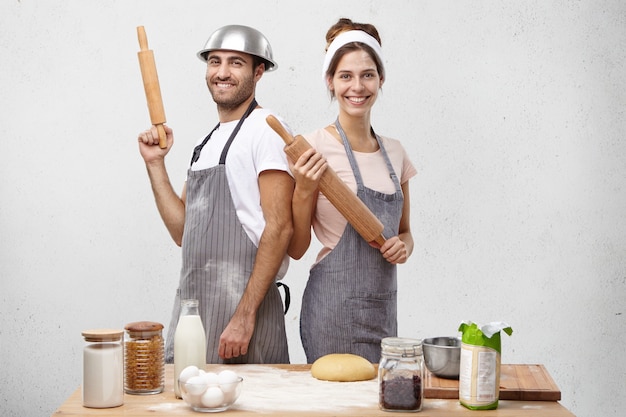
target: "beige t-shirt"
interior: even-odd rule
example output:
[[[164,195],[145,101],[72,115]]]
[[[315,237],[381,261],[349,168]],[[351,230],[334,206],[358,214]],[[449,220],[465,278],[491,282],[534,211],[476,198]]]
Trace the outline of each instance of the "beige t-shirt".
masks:
[[[312,224],[316,237],[324,247],[317,256],[317,263],[332,250],[338,243],[348,222],[321,192],[319,194],[315,215]],[[319,129],[309,134],[303,135],[310,144],[325,157],[329,165],[355,194],[357,190],[356,180],[353,173],[343,144],[324,129]],[[365,186],[376,191],[387,194],[395,194],[395,188],[381,151],[366,153],[353,151],[356,160]],[[381,136],[383,145],[388,155],[394,170],[402,185],[415,175],[417,171],[409,159],[401,143],[397,140]]]

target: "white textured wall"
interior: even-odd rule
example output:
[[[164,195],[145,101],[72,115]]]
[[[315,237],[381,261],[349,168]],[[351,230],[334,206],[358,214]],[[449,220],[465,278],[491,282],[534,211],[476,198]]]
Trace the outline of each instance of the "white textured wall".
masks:
[[[402,140],[419,172],[411,185],[412,223],[416,244],[412,259],[400,269],[400,335],[415,337],[455,334],[460,320],[506,320],[514,329],[513,337],[503,337],[504,363],[544,363],[562,390],[562,403],[580,417],[621,416],[626,367],[623,354],[626,294],[626,110],[626,7],[622,1],[311,1],[170,1],[5,0],[0,3],[0,370],[0,416],[49,416],[82,382],[81,330],[96,327],[121,327],[134,320],[153,320],[167,324],[178,276],[180,254],[158,217],[135,137],[149,122],[138,66],[136,26],[144,25],[157,62],[168,122],[178,139],[168,161],[172,182],[180,191],[193,144],[218,120],[203,80],[204,68],[194,55],[214,28],[231,22],[252,25],[263,31],[272,42],[280,69],[264,77],[257,92],[260,103],[283,114],[297,132],[307,132],[333,120],[336,111],[322,88],[320,77],[324,31],[341,15],[376,24],[382,35],[389,78],[374,113],[374,126],[379,132]],[[305,361],[298,334],[299,301],[314,251],[292,265],[285,282],[292,286],[293,306],[287,316],[292,362]]]

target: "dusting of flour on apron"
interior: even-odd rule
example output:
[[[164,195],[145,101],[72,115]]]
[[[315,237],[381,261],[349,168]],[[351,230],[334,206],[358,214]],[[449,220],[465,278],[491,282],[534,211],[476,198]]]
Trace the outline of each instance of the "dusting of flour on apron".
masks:
[[[219,165],[206,169],[196,171],[189,169],[187,183],[185,224],[182,246],[183,261],[179,286],[176,296],[166,343],[166,362],[173,363],[174,335],[180,312],[180,300],[189,298],[198,299],[200,316],[204,325],[207,339],[206,363],[288,363],[289,358],[285,332],[282,299],[276,285],[271,285],[258,311],[254,333],[250,341],[247,354],[227,360],[221,359],[218,354],[220,336],[233,315],[245,289],[254,265],[257,249],[244,230],[237,216],[225,172],[225,163],[228,150],[240,126],[251,111],[257,106],[254,99],[226,144],[221,156]],[[211,136],[210,133],[194,154],[198,153]]]

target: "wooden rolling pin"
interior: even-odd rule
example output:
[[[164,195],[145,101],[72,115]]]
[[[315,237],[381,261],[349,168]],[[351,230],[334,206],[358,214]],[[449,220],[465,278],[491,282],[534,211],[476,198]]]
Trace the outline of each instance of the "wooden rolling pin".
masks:
[[[138,26],[137,31],[140,48],[138,55],[147,103],[149,111],[151,122],[158,130],[160,148],[167,148],[167,143],[166,134],[163,125],[166,121],[158,77],[154,57],[153,51],[148,49],[148,43],[146,34],[143,26]]]
[[[328,166],[321,178],[319,184],[319,189],[362,237],[369,243],[380,248],[386,240],[383,234],[384,226],[358,197],[338,176],[332,168]],[[304,137],[297,135],[294,139],[274,116],[270,115],[266,119],[267,123],[275,132],[279,134],[286,144],[285,153],[294,163],[311,146]]]

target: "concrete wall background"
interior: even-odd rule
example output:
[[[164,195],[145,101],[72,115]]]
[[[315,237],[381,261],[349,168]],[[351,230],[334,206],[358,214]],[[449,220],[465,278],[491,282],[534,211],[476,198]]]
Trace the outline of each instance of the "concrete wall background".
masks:
[[[82,383],[82,330],[97,327],[119,327],[137,319],[168,323],[181,257],[159,219],[136,143],[136,134],[149,124],[137,59],[136,26],[144,25],[156,58],[168,122],[178,139],[168,161],[172,183],[180,191],[193,144],[218,120],[203,79],[204,68],[194,55],[212,31],[223,24],[240,23],[258,27],[271,40],[280,69],[263,77],[257,95],[261,104],[282,113],[296,132],[307,132],[333,120],[336,113],[320,82],[325,30],[341,16],[376,24],[382,36],[388,77],[373,116],[376,131],[402,140],[420,174],[411,182],[412,222],[416,245],[412,259],[399,269],[401,336],[422,337],[454,334],[461,320],[509,322],[515,334],[503,338],[503,363],[544,363],[562,390],[562,403],[579,417],[618,416],[626,377],[622,338],[625,332],[626,276],[626,112],[626,7],[622,1],[340,1],[234,1],[227,4],[205,1],[4,1],[0,3],[0,132],[0,318],[0,414],[4,416],[48,416]],[[305,362],[298,335],[299,301],[315,251],[311,249],[302,261],[293,262],[285,281],[292,288],[293,304],[287,316],[292,362]]]

